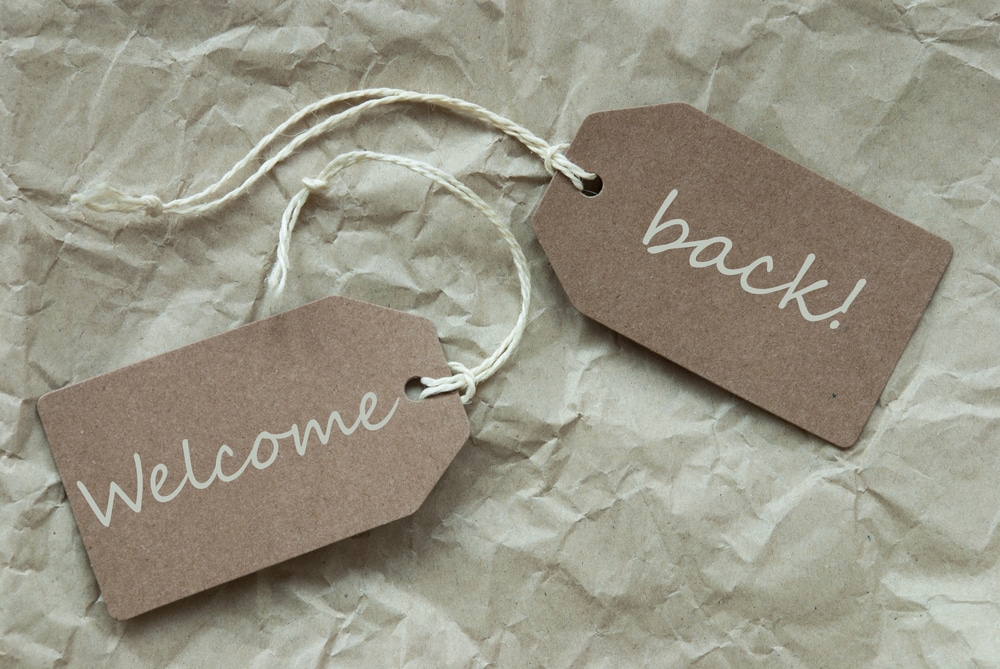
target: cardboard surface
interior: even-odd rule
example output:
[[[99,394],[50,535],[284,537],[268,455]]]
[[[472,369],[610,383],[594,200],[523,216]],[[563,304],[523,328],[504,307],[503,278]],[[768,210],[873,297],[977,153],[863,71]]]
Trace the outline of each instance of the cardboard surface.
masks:
[[[566,178],[553,179],[532,220],[532,226],[571,301],[586,315],[751,402],[839,446],[854,445],[953,254],[949,244],[785,158],[683,103],[597,113],[586,118],[567,155],[602,179],[603,188],[597,196],[585,197]]]
[[[1000,291],[998,106],[1000,99],[997,3],[713,0],[663,3],[327,1],[63,2],[0,3],[0,513],[0,664],[21,667],[547,667],[952,667],[1000,665],[1000,447]],[[416,106],[380,111],[305,147],[227,209],[196,218],[85,214],[66,204],[69,194],[103,181],[135,193],[183,196],[211,184],[288,115],[329,93],[386,85],[458,96],[510,117],[550,142],[570,142],[590,113],[681,101],[953,245],[955,255],[854,448],[844,451],[750,404],[581,315],[561,287],[529,224],[549,181],[543,165],[509,139],[447,113]],[[508,364],[466,406],[473,434],[417,513],[121,623],[109,617],[35,407],[43,394],[327,296],[340,295],[426,317],[435,326],[447,359],[474,365],[503,341],[519,310],[509,257],[489,224],[415,174],[390,166],[359,166],[341,174],[327,198],[310,198],[293,235],[288,287],[276,304],[259,301],[287,198],[337,154],[358,148],[394,152],[452,171],[508,219],[529,260],[534,298],[525,337]]]
[[[37,407],[109,612],[122,620],[414,513],[469,436],[468,418],[456,393],[413,401],[404,392],[408,379],[451,375],[433,327],[426,319],[340,297],[330,297],[42,396]]]

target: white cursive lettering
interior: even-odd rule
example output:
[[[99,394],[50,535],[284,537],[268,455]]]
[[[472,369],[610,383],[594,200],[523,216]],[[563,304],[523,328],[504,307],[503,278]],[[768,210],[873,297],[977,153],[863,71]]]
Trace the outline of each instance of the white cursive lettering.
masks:
[[[774,268],[773,258],[767,254],[741,268],[730,268],[724,262],[734,245],[730,238],[719,236],[689,242],[690,226],[684,219],[676,218],[663,221],[667,211],[678,195],[677,189],[673,189],[666,197],[649,226],[643,238],[643,243],[651,255],[677,249],[692,249],[688,261],[692,268],[703,268],[713,266],[723,275],[740,277],[740,286],[747,293],[758,295],[786,291],[777,307],[783,309],[793,301],[797,304],[801,317],[810,322],[822,321],[846,312],[866,284],[866,279],[859,279],[850,294],[839,307],[821,314],[814,314],[809,311],[803,296],[826,287],[830,284],[825,280],[816,281],[804,287],[799,287],[817,257],[813,253],[808,254],[795,278],[788,283],[766,287],[753,286],[749,282],[750,274],[763,265],[765,272],[770,273]],[[679,235],[671,242],[649,246],[655,236],[671,227],[679,227]],[[841,323],[833,319],[828,326],[835,330]],[[713,247],[719,247],[717,251],[709,251]],[[714,256],[704,257],[714,252]]]
[[[333,410],[327,419],[325,432],[314,418],[309,420],[302,434],[295,423],[286,432],[276,433],[263,431],[258,434],[248,455],[240,468],[233,475],[222,472],[223,458],[234,458],[234,451],[226,444],[221,445],[217,452],[213,471],[205,481],[200,481],[195,475],[191,457],[191,448],[188,439],[182,439],[182,450],[184,463],[184,474],[171,493],[166,494],[160,493],[170,472],[165,464],[157,464],[150,470],[149,487],[154,500],[164,504],[177,497],[189,482],[194,489],[205,490],[217,480],[227,483],[235,481],[252,465],[257,470],[267,469],[277,460],[281,440],[291,438],[298,456],[305,456],[311,432],[315,434],[323,446],[328,445],[335,424],[343,436],[351,436],[360,426],[369,431],[378,431],[387,425],[397,409],[399,402],[398,398],[383,418],[372,423],[377,403],[377,396],[371,391],[362,396],[359,406],[358,416],[352,425],[347,426],[339,412]],[[96,516],[104,527],[110,526],[116,495],[137,514],[142,511],[143,485],[144,479],[140,454],[135,453],[136,487],[135,497],[131,499],[115,481],[110,482],[107,506],[103,512],[83,482],[77,480],[77,487]],[[267,458],[261,459],[261,445],[267,449]]]

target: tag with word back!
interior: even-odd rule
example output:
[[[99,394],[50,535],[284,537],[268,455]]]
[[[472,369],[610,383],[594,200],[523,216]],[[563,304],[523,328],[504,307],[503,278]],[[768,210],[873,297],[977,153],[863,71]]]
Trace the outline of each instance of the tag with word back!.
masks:
[[[456,393],[411,401],[403,390],[410,378],[451,375],[432,323],[420,317],[339,297],[329,297],[122,369],[43,395],[37,408],[109,613],[121,620],[414,513],[470,435],[466,413]]]
[[[564,178],[554,178],[532,220],[535,232],[569,298],[582,313],[676,363],[772,413],[842,448],[855,444],[953,254],[948,242],[870,203],[683,103],[596,113],[584,121],[566,156],[602,179],[602,188],[595,197],[584,196]]]

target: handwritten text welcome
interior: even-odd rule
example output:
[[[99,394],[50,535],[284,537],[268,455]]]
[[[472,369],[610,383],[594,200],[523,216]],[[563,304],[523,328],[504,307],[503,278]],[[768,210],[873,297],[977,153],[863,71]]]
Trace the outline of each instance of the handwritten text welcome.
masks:
[[[181,445],[185,466],[184,475],[169,493],[162,492],[169,473],[166,464],[156,464],[149,473],[149,490],[154,500],[163,503],[169,502],[177,497],[188,484],[196,490],[206,489],[218,480],[227,483],[235,481],[252,465],[256,470],[265,470],[274,463],[278,455],[280,441],[291,439],[299,456],[305,456],[310,436],[314,433],[322,445],[328,445],[335,424],[343,436],[351,436],[360,426],[369,431],[379,431],[390,421],[400,403],[398,398],[385,416],[381,420],[371,422],[377,403],[377,396],[372,392],[367,392],[361,399],[357,419],[348,427],[337,410],[330,413],[324,429],[316,419],[309,421],[301,433],[298,424],[292,424],[288,430],[278,433],[263,431],[258,434],[248,456],[237,470],[228,474],[224,472],[224,459],[234,458],[234,451],[224,443],[217,451],[214,468],[206,480],[199,480],[193,470],[190,445],[187,439],[183,439]],[[144,478],[143,467],[139,453],[135,453],[136,488],[135,497],[129,497],[116,482],[111,481],[106,509],[102,512],[88,489],[82,481],[77,481],[77,486],[98,519],[106,527],[110,526],[115,496],[120,497],[123,502],[137,514],[142,510]],[[261,448],[264,444],[269,451],[266,458],[262,459]]]

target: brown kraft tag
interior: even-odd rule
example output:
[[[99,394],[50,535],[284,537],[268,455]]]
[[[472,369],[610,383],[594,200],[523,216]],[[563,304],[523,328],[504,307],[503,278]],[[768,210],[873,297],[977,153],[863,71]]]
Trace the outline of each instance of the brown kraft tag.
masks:
[[[953,254],[948,242],[890,213],[686,105],[670,104],[593,114],[584,121],[566,156],[602,179],[600,194],[589,198],[559,176],[552,181],[532,220],[535,232],[569,298],[582,313],[744,399],[842,448],[855,444]]]
[[[469,421],[456,393],[411,401],[403,390],[412,377],[451,375],[432,323],[420,317],[339,297],[329,297],[122,369],[48,393],[39,399],[38,410],[107,608],[114,617],[122,620],[415,512],[469,436]]]

